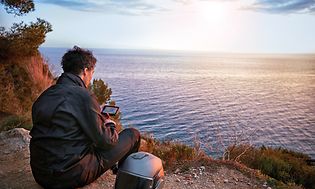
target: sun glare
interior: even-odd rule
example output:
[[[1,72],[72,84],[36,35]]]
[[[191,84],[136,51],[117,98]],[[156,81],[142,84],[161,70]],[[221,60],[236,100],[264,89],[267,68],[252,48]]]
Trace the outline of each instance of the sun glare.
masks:
[[[199,6],[201,16],[208,22],[212,24],[219,24],[225,21],[228,15],[229,11],[229,7],[226,3],[218,2],[204,2],[200,4],[200,8]]]

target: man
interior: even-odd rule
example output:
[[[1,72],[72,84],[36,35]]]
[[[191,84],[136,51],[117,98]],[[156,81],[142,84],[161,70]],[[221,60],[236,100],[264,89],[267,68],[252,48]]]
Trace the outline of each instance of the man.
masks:
[[[32,110],[33,127],[30,133],[32,137],[30,143],[30,162],[33,175],[36,181],[45,188],[74,188],[82,186],[92,182],[107,170],[114,167],[118,161],[118,167],[132,152],[137,152],[140,144],[140,133],[135,129],[125,129],[118,135],[113,121],[109,120],[109,116],[103,116],[100,112],[100,107],[94,96],[87,88],[93,76],[96,60],[91,52],[75,46],[75,47],[64,54],[61,64],[64,72],[59,78],[56,84],[43,92],[33,105]]]

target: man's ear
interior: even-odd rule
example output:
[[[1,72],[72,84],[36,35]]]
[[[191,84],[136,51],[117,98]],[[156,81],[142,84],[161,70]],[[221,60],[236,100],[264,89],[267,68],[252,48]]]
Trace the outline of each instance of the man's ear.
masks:
[[[87,74],[88,68],[84,68],[82,75],[85,76]]]

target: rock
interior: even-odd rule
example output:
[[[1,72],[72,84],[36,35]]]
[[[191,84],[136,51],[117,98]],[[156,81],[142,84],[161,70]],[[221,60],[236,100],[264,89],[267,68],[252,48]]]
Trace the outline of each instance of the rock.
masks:
[[[205,171],[205,166],[201,166],[200,169],[201,171]]]
[[[229,182],[228,179],[224,179],[224,183],[228,183]]]
[[[196,179],[201,178],[196,174],[194,172],[194,178]]]
[[[1,153],[6,154],[10,154],[14,153],[18,151],[24,150],[26,147],[28,150],[30,140],[31,138],[28,130],[21,128],[16,128],[11,130],[2,132],[0,134],[0,146],[4,146],[2,147],[6,150],[1,150]]]
[[[267,182],[264,182],[263,187],[267,187]]]
[[[0,148],[1,146],[0,155],[0,167],[2,173],[0,176],[0,188],[32,188],[36,189],[41,188],[35,181],[33,177],[30,169],[29,160],[29,146],[30,138],[29,131],[22,128],[16,128],[11,130],[2,132],[0,134]]]
[[[177,168],[174,173],[177,174],[180,172],[180,169]]]

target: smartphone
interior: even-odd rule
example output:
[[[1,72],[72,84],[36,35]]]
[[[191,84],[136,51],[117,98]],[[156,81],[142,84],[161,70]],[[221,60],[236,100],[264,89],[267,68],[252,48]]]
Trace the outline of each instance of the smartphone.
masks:
[[[115,106],[105,105],[102,110],[101,113],[103,114],[107,114],[107,113],[111,116],[115,116],[117,113],[119,109],[119,107]]]

